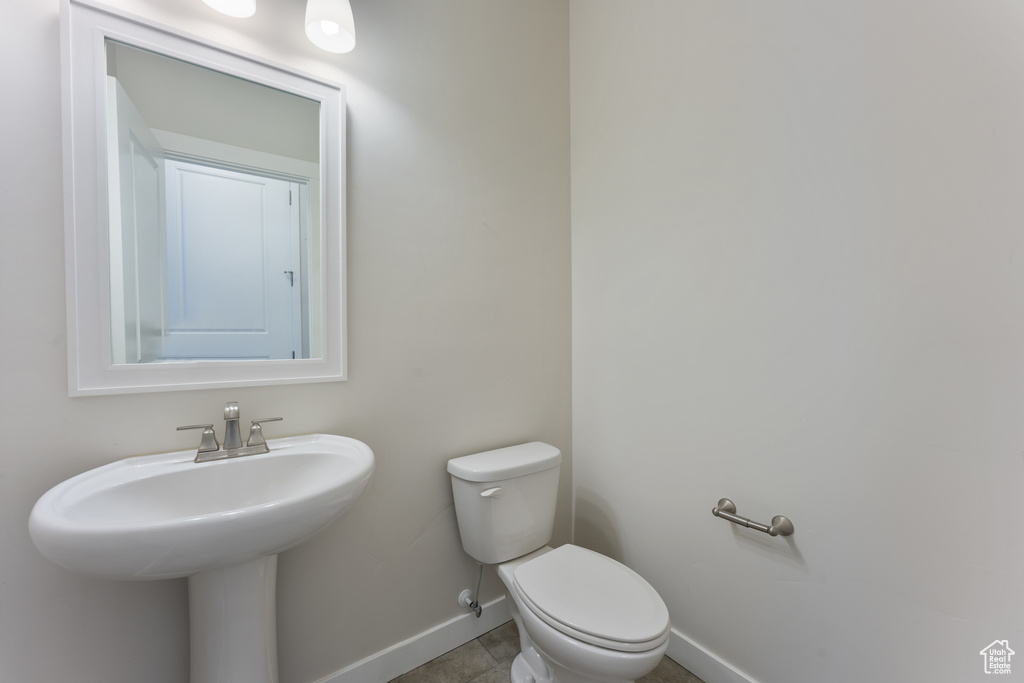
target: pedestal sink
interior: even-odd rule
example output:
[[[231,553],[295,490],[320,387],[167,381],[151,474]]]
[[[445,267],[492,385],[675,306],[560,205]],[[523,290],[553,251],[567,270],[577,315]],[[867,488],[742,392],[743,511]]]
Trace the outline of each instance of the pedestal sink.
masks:
[[[270,453],[195,464],[195,450],[129,458],[91,470],[57,485],[38,500],[30,515],[30,536],[43,555],[64,568],[95,577],[122,580],[146,580],[188,577],[191,633],[191,683],[277,683],[275,608],[277,554],[304,542],[345,513],[368,485],[374,466],[373,452],[366,444],[351,438],[321,434],[269,440]]]

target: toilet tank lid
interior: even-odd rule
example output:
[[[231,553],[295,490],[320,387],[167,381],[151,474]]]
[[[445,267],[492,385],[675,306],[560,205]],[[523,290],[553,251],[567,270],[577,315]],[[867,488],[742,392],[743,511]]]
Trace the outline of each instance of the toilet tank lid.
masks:
[[[447,471],[454,476],[470,482],[483,482],[503,480],[530,474],[560,466],[561,456],[558,448],[542,442],[532,442],[455,458],[448,461]]]

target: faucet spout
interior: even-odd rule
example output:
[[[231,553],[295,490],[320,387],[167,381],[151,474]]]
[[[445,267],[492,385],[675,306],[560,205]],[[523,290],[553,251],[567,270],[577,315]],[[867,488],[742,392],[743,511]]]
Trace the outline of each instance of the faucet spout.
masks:
[[[223,445],[224,451],[240,448],[242,444],[239,424],[240,412],[237,402],[228,402],[224,410],[225,430],[225,435]]]

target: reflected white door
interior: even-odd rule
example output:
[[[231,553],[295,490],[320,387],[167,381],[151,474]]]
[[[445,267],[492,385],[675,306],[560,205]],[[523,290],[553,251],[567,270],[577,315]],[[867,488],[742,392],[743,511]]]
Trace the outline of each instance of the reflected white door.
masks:
[[[163,242],[160,195],[163,178],[162,150],[154,135],[118,81],[108,76],[108,107],[112,115],[108,117],[108,187],[111,307],[111,359],[114,364],[152,361],[159,357],[163,322],[163,284],[160,269],[151,266],[162,262]]]
[[[301,357],[301,332],[298,185],[284,180],[170,159],[166,162],[167,198],[167,310],[163,349],[163,359],[279,359]]]

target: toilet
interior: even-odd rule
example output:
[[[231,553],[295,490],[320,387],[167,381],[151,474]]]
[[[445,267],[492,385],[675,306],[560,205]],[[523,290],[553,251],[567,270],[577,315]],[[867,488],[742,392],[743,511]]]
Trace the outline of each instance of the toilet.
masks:
[[[664,655],[668,645],[670,625],[667,607],[651,585],[631,569],[601,554],[569,544],[554,548],[548,546],[553,529],[561,455],[556,447],[538,441],[448,460],[459,529],[465,551],[480,563],[494,565],[505,586],[509,607],[520,633],[521,651],[512,664],[512,683],[626,683],[653,671]]]

